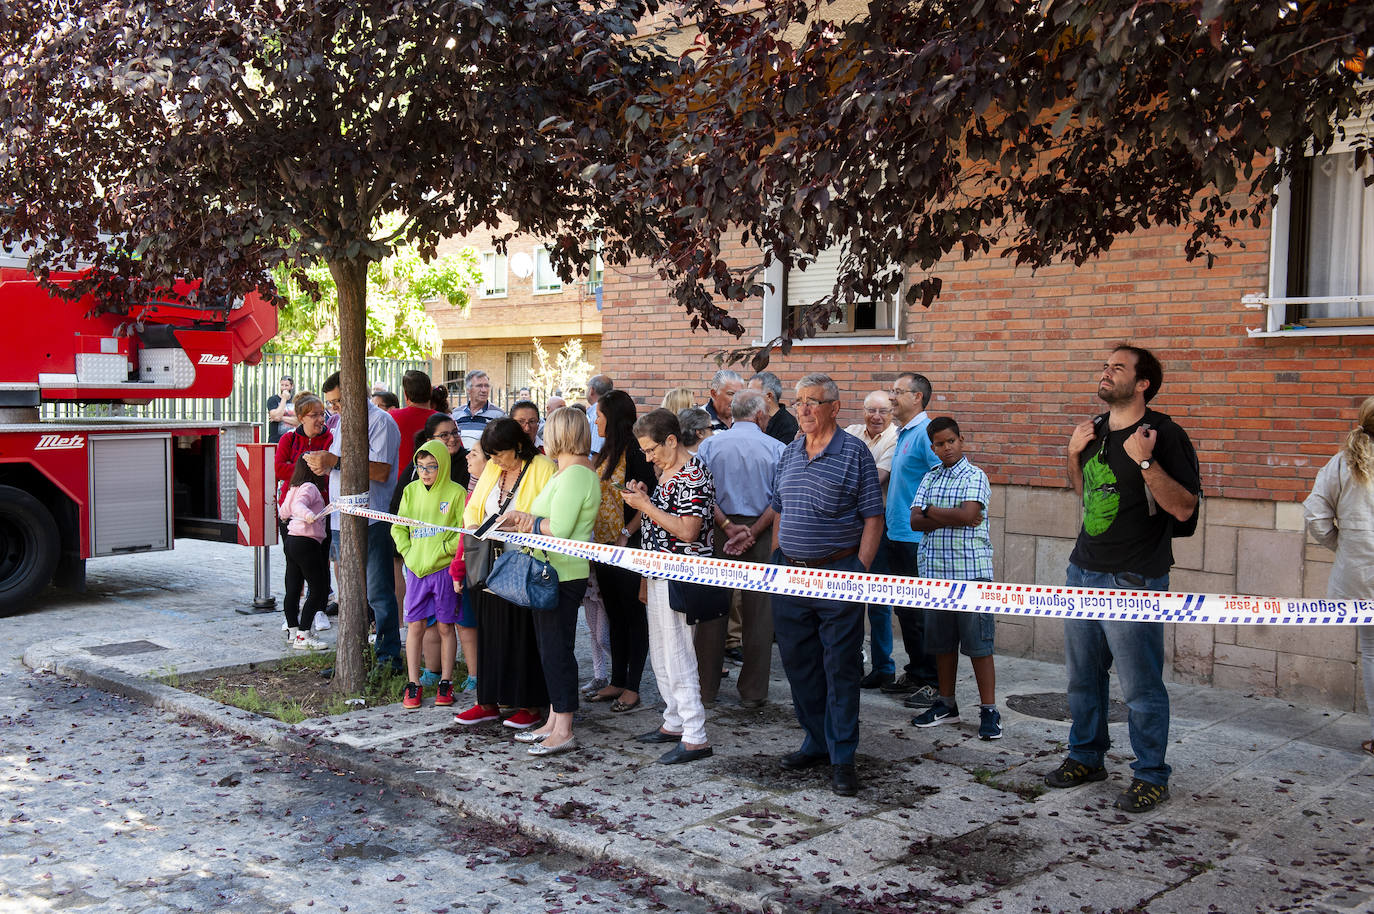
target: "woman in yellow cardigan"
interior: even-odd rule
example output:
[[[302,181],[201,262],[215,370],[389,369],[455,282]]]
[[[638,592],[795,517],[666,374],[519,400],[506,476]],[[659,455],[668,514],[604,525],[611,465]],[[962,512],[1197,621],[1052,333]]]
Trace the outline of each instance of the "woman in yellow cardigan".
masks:
[[[479,587],[470,594],[476,603],[479,668],[476,705],[455,715],[455,721],[466,726],[499,720],[501,705],[518,709],[503,720],[504,725],[521,731],[538,723],[549,700],[530,612],[527,608],[515,606]],[[464,511],[464,525],[470,528],[480,525],[487,517],[512,510],[530,513],[536,496],[556,473],[556,464],[538,452],[519,424],[507,417],[487,423],[479,444],[488,459]]]

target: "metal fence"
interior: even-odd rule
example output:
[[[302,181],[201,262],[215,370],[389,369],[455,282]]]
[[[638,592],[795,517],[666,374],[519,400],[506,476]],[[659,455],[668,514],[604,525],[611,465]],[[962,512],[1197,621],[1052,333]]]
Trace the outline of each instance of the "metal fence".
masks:
[[[71,418],[97,416],[117,416],[197,422],[233,422],[266,423],[266,400],[277,394],[280,377],[287,376],[294,378],[296,392],[309,391],[318,394],[324,380],[339,368],[336,357],[269,353],[256,365],[241,364],[236,367],[234,388],[230,396],[222,399],[191,399],[169,398],[156,400],[146,405],[58,403],[43,404],[43,418]],[[413,369],[431,373],[432,366],[428,360],[368,358],[366,362],[369,389],[379,383],[389,390],[399,391],[402,373]]]

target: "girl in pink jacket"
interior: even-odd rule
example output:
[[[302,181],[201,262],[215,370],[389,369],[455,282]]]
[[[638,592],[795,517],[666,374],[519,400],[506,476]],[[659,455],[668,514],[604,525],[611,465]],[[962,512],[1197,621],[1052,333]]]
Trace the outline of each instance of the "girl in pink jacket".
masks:
[[[324,510],[323,480],[312,472],[302,456],[296,462],[289,484],[278,510],[280,519],[287,522],[284,550],[286,561],[284,610],[291,647],[301,650],[319,650],[327,648],[326,644],[311,636],[311,626],[317,612],[323,611],[329,590],[328,550],[325,541],[325,520],[319,516]],[[302,592],[309,585],[304,607],[300,607]]]

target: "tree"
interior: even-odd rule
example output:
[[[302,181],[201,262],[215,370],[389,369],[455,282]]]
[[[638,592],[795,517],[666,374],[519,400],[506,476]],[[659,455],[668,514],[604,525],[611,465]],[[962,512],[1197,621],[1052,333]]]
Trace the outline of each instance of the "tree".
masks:
[[[470,233],[506,215],[520,231],[555,240],[554,258],[564,275],[588,264],[605,215],[619,219],[627,210],[589,186],[566,156],[578,147],[598,147],[597,160],[618,161],[621,108],[649,81],[668,71],[655,43],[628,41],[652,0],[396,0],[303,0],[285,5],[267,0],[7,0],[0,49],[0,194],[11,206],[0,218],[0,238],[25,242],[36,274],[81,258],[96,266],[69,294],[96,293],[102,308],[118,310],[185,275],[200,278],[198,301],[225,300],[253,288],[275,295],[270,270],[284,264],[300,282],[311,265],[325,265],[337,289],[343,402],[343,493],[367,491],[364,349],[368,270],[403,244],[431,259],[441,238]],[[340,645],[335,682],[346,691],[361,686],[366,619],[362,584],[364,521],[343,519]],[[580,125],[570,137],[555,136],[540,126],[563,119]],[[633,231],[648,225],[647,217],[634,216]]]
[[[639,149],[628,170],[589,159],[586,169],[631,204],[665,213],[665,248],[656,262],[682,274],[673,292],[697,323],[741,334],[741,325],[721,306],[762,294],[761,270],[771,258],[803,268],[818,252],[841,244],[844,255],[835,293],[815,304],[785,336],[810,337],[850,301],[897,295],[910,272],[907,300],[929,307],[940,291],[939,265],[949,254],[966,259],[992,251],[1033,268],[1060,261],[1082,264],[1137,228],[1186,226],[1186,256],[1211,261],[1234,225],[1260,222],[1279,183],[1308,148],[1327,149],[1337,123],[1368,106],[1361,73],[1374,33],[1374,6],[1349,0],[1262,3],[1116,0],[927,0],[873,0],[854,21],[834,21],[825,1],[769,0],[747,13],[719,0],[691,0],[682,11],[682,25],[700,30],[679,78],[659,84],[627,109]],[[721,253],[726,236],[736,235],[762,255],[745,259]],[[767,347],[725,353],[731,361],[752,355],[758,368],[767,363]]]
[[[532,340],[535,366],[530,375],[530,384],[534,389],[552,392],[558,390],[571,399],[585,394],[587,381],[591,376],[596,367],[583,358],[583,344],[580,338],[570,339],[564,343],[555,356],[551,356],[536,336]]]
[[[413,249],[403,249],[368,267],[366,355],[370,357],[430,359],[440,350],[441,340],[433,319],[425,312],[424,302],[438,300],[463,310],[469,306],[471,289],[481,279],[480,266],[473,248],[463,248],[455,254],[440,256],[426,263]],[[282,352],[338,355],[337,289],[326,267],[316,265],[306,271],[310,287],[293,281],[289,270],[281,266],[272,275],[283,300],[279,308],[279,331],[269,348]]]

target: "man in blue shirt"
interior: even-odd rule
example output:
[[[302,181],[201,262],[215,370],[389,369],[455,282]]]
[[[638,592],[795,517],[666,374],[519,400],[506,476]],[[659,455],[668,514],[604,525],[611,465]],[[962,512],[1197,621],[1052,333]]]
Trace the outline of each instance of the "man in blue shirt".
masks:
[[[889,574],[915,576],[919,575],[917,555],[923,533],[911,528],[909,513],[912,500],[925,473],[942,464],[931,448],[927,433],[930,420],[926,412],[932,393],[931,383],[925,376],[914,372],[903,372],[897,376],[890,391],[894,420],[900,429],[893,456],[886,510],[886,529],[879,552],[879,568]],[[924,609],[899,607],[895,609],[908,659],[904,672],[893,682],[882,685],[884,693],[906,695],[907,707],[929,707],[937,698],[938,678],[934,659],[926,652],[924,642]],[[869,678],[870,686],[878,683]]]
[[[803,436],[786,447],[776,470],[772,508],[779,516],[773,526],[774,564],[848,571],[866,571],[873,562],[883,533],[883,504],[876,466],[869,450],[861,441],[837,428],[839,389],[827,375],[812,373],[797,383],[796,407]],[[773,598],[775,636],[792,692],[796,716],[806,734],[800,749],[780,759],[783,769],[799,770],[830,762],[832,791],[847,797],[858,792],[858,779],[854,764],[859,732],[859,687],[865,611],[862,603],[777,594]]]
[[[785,446],[762,431],[769,418],[764,395],[750,389],[735,392],[729,408],[734,421],[730,428],[704,439],[697,454],[710,470],[716,484],[714,552],[716,556],[759,563],[768,561],[769,539],[762,534],[772,526],[773,476]],[[738,596],[742,660],[737,686],[742,707],[758,708],[765,703],[768,693],[773,637],[772,612],[768,596],[758,591],[740,590]],[[726,641],[727,617],[696,624],[695,639],[703,702],[714,701],[718,692]]]

